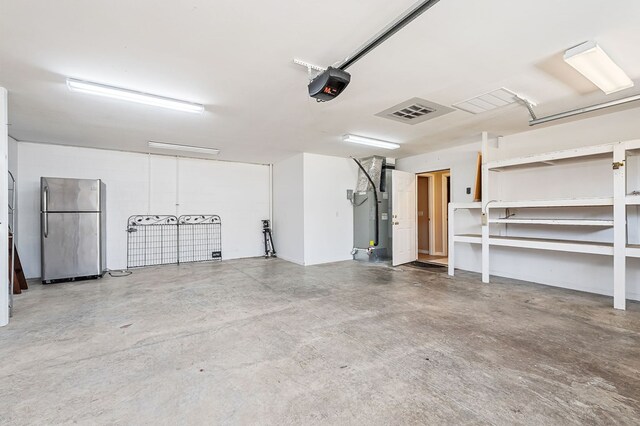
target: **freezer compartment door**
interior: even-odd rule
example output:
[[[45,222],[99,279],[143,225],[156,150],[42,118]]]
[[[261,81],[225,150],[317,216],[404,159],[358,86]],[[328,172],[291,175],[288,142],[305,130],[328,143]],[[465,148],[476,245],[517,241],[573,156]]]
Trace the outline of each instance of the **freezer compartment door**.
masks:
[[[99,211],[102,209],[101,202],[101,194],[102,188],[101,181],[97,179],[75,179],[55,178],[41,177],[41,211],[58,212],[74,212]]]
[[[42,281],[48,281],[78,277],[103,275],[101,233],[101,215],[97,213],[44,213],[41,215],[42,227],[41,239],[42,243]]]

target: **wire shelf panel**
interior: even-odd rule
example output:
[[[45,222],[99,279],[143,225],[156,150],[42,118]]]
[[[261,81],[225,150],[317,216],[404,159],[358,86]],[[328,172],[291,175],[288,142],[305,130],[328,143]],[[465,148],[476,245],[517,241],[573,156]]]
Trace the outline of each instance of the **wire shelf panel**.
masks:
[[[183,215],[178,218],[179,232],[179,262],[196,262],[216,260],[222,260],[221,221],[220,216],[214,215]]]
[[[166,215],[137,215],[129,217],[127,224],[127,268],[178,263],[178,220],[176,216]]]
[[[222,260],[221,221],[220,217],[216,215],[183,215],[179,217],[168,215],[136,215],[129,217],[127,223],[127,267],[131,268],[167,264]]]

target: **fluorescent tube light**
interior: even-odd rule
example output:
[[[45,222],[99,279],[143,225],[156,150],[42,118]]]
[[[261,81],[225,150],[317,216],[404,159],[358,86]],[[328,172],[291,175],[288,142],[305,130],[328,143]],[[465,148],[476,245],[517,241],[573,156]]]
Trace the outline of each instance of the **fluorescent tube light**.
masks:
[[[346,142],[360,144],[375,147],[387,149],[396,149],[400,147],[400,145],[395,143],[374,139],[355,135],[354,135],[348,134],[343,136],[343,141]]]
[[[629,77],[600,47],[595,41],[588,41],[566,51],[564,55],[564,60],[603,91],[604,93],[609,94],[634,86],[633,82]]]
[[[159,149],[180,151],[184,151],[200,153],[214,155],[218,155],[220,151],[219,149],[202,147],[185,145],[167,143],[152,141],[148,141],[149,148],[154,148]]]
[[[79,80],[71,78],[67,78],[66,82],[69,89],[73,91],[101,96],[155,106],[188,112],[199,113],[204,111],[203,105],[175,99],[135,91],[86,81]]]

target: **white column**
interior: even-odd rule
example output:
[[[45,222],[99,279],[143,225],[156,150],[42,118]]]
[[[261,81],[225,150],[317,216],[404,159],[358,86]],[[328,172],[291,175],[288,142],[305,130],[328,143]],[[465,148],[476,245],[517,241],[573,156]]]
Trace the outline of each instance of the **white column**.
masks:
[[[455,209],[451,203],[449,203],[448,208],[448,275],[454,276],[455,262],[455,245],[454,238],[455,228],[454,221],[455,213]]]
[[[5,88],[0,87],[0,161],[0,287],[3,291],[0,291],[0,326],[4,326],[8,324],[9,318],[9,291],[13,291],[9,287],[8,246],[8,140],[8,115],[7,92]]]
[[[482,132],[482,168],[481,172],[482,180],[481,190],[482,194],[481,198],[482,230],[482,266],[481,270],[483,283],[489,283],[490,278],[489,271],[489,225],[488,221],[489,217],[489,211],[487,204],[489,197],[488,190],[489,192],[489,172],[487,168],[488,142],[488,132]]]
[[[626,309],[626,245],[627,241],[626,228],[626,176],[625,172],[626,160],[626,147],[624,143],[619,143],[614,145],[613,160],[614,164],[613,177],[613,199],[614,239],[613,243],[614,247],[613,265],[614,293],[614,308],[623,310]]]

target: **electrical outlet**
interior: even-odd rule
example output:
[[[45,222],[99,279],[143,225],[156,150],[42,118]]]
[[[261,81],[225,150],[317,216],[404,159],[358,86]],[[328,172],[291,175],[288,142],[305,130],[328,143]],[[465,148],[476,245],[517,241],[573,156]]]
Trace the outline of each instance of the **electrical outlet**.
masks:
[[[467,187],[466,190],[466,194],[471,194],[471,187]]]

